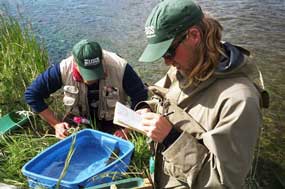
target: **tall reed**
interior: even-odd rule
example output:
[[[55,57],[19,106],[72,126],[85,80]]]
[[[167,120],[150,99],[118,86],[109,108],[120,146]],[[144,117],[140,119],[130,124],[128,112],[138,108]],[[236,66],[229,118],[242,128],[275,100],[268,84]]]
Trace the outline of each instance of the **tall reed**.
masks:
[[[72,139],[69,151],[68,152],[64,165],[64,166],[59,178],[58,179],[56,186],[56,189],[60,189],[60,184],[62,180],[66,174],[68,170],[70,163],[70,162],[75,151],[75,146],[77,134],[77,130],[76,129],[74,136],[73,134]]]
[[[21,24],[14,18],[6,14],[2,11],[0,11],[0,81],[0,116],[10,111],[17,109],[17,110],[26,109],[27,107],[23,99],[23,94],[26,88],[36,76],[46,68],[48,64],[48,58],[47,51],[43,47],[42,42],[41,44],[36,40],[36,36],[33,34],[31,26],[27,24]]]

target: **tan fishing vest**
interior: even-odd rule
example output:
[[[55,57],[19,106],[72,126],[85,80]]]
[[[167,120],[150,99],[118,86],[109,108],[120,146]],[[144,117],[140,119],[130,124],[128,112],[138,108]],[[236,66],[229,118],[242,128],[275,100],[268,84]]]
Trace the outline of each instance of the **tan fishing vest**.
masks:
[[[100,80],[99,87],[99,100],[97,104],[98,109],[98,113],[97,118],[100,120],[112,120],[114,115],[114,110],[116,102],[119,101],[124,104],[127,104],[127,96],[124,91],[122,86],[124,73],[127,62],[123,59],[114,53],[104,50],[103,51],[103,65],[105,74],[105,78]],[[62,80],[63,85],[64,95],[63,101],[66,108],[66,113],[71,113],[75,115],[80,115],[86,117],[90,117],[89,110],[89,106],[88,102],[87,93],[88,88],[83,82],[79,82],[74,80],[72,75],[73,63],[73,58],[72,56],[60,62],[60,69]],[[111,88],[112,92],[107,91]]]

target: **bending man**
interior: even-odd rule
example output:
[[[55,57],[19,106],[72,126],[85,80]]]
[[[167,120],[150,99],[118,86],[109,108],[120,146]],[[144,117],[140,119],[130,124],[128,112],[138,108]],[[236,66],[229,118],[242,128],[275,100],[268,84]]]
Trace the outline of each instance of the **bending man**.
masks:
[[[98,43],[87,40],[80,40],[73,48],[71,56],[57,64],[51,66],[43,73],[39,75],[27,89],[25,93],[25,97],[26,101],[34,111],[39,113],[41,117],[49,123],[55,130],[56,137],[62,139],[68,135],[67,130],[73,122],[75,117],[79,116],[80,120],[96,120],[96,125],[100,130],[123,137],[125,135],[121,132],[121,128],[112,124],[115,104],[117,100],[127,105],[129,96],[131,101],[131,107],[134,107],[138,102],[147,98],[147,90],[139,77],[129,64],[125,60],[114,53],[102,49]],[[53,112],[44,101],[48,96],[63,87],[64,95],[63,101],[66,108],[66,119],[61,120],[56,117]]]

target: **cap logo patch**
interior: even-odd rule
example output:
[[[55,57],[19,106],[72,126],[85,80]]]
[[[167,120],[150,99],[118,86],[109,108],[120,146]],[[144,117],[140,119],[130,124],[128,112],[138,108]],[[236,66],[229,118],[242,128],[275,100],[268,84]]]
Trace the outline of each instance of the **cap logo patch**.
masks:
[[[91,66],[95,66],[99,64],[100,64],[100,59],[101,58],[97,57],[93,59],[84,59],[84,66],[88,67]]]
[[[157,36],[155,34],[155,30],[154,26],[148,26],[146,27],[145,28],[145,33],[147,38],[151,38]]]

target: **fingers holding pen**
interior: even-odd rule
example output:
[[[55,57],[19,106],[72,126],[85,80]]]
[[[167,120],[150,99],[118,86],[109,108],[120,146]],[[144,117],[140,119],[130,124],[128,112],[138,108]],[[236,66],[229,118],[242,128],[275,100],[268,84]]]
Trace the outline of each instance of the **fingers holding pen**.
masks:
[[[153,140],[161,143],[168,134],[172,128],[172,126],[168,120],[163,116],[162,115],[150,112],[148,112],[141,115],[143,119],[142,124],[142,129],[146,132],[148,137],[149,137]]]

